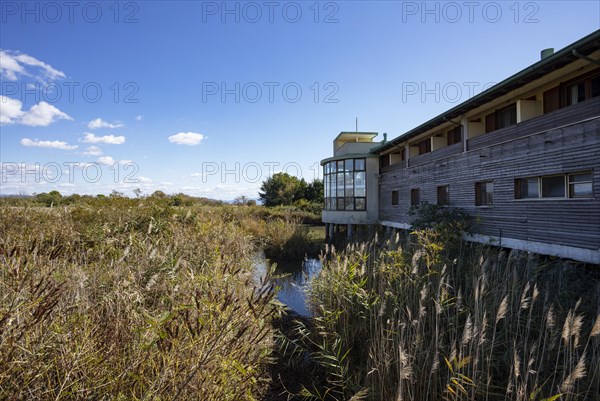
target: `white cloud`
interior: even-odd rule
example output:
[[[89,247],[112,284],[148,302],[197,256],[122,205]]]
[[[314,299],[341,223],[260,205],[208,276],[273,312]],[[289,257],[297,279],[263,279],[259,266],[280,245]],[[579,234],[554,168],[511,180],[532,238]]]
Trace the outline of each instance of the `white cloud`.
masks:
[[[103,156],[98,159],[98,163],[108,166],[112,166],[117,162],[110,156]]]
[[[83,154],[89,156],[98,156],[102,155],[102,151],[99,147],[95,146],[89,146]]]
[[[205,177],[206,175],[206,174],[195,172],[197,173],[194,173],[190,174],[190,177],[195,177],[193,178],[201,177]]]
[[[185,145],[192,146],[200,144],[205,138],[205,136],[201,134],[192,132],[182,133],[184,132],[173,135],[168,138],[170,142],[180,145]]]
[[[143,117],[142,115],[137,115],[135,118],[136,121],[142,121]]]
[[[53,141],[48,141],[32,140],[28,138],[23,138],[20,142],[22,146],[29,147],[35,147],[55,149],[70,150],[78,149],[78,145],[69,145],[66,142],[57,140]]]
[[[0,50],[0,76],[1,76],[10,81],[16,81],[21,76],[26,76],[35,78],[39,80],[63,78],[66,78],[65,74],[61,71],[57,70],[51,66],[31,56],[15,51],[8,51]]]
[[[72,120],[72,118],[54,106],[43,101],[31,107],[29,111],[25,113],[21,119],[22,124],[30,126],[47,126],[54,122],[57,119],[61,119]]]
[[[107,128],[111,129],[120,128],[124,126],[125,125],[119,122],[111,123],[104,121],[100,118],[95,118],[97,119],[91,120],[88,124],[88,128],[93,129],[103,128]]]
[[[24,113],[21,109],[22,109],[22,103],[21,101],[4,96],[0,96],[0,125],[14,124],[20,120]]]
[[[0,95],[0,125],[19,124],[30,126],[47,126],[54,122],[58,119],[73,120],[71,117],[54,106],[44,101],[32,106],[29,111],[22,110],[22,103],[21,101]]]
[[[141,183],[149,183],[153,182],[153,180],[147,177],[145,177],[141,176],[136,179]]]
[[[96,143],[111,144],[123,144],[127,138],[124,136],[116,136],[112,135],[98,136],[92,133],[84,133],[84,137],[82,141],[87,143],[91,143],[98,144]]]

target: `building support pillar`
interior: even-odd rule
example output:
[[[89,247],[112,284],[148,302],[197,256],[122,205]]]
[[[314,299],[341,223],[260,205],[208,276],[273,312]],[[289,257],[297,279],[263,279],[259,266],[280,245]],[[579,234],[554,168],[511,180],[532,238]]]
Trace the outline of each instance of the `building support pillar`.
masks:
[[[352,239],[352,232],[353,226],[352,224],[348,224],[347,227],[347,237],[349,240]]]

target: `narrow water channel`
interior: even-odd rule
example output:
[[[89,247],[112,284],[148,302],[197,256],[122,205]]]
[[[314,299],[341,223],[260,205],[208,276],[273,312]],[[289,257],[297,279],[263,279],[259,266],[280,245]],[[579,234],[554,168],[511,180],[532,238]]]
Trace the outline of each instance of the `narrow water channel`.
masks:
[[[279,301],[286,305],[292,310],[297,313],[304,316],[311,316],[312,314],[308,307],[306,300],[306,291],[311,279],[320,272],[322,267],[321,262],[317,259],[307,259],[303,261],[286,262],[277,262],[272,281],[274,285],[278,288],[278,297]],[[261,253],[256,256],[255,265],[255,273],[257,281],[264,278],[268,269],[273,263],[265,257],[264,253]]]

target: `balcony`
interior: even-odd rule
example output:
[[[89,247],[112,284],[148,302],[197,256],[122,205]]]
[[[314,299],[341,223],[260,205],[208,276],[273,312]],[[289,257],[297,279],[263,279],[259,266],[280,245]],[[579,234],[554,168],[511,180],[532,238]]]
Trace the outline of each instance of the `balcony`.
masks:
[[[544,115],[536,117],[509,127],[490,132],[474,138],[467,140],[467,149],[470,151],[485,148],[500,143],[547,131],[553,129],[587,119],[600,116],[600,97],[596,97],[571,106],[566,107]]]

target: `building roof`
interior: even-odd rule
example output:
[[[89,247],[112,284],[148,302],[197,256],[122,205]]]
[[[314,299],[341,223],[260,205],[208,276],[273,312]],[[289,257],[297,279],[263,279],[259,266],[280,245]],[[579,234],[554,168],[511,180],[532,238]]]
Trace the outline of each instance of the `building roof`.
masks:
[[[333,140],[335,141],[342,140],[340,141],[355,142],[372,142],[372,139],[379,134],[375,132],[342,132]]]
[[[555,53],[539,61],[504,80],[483,92],[471,98],[451,109],[439,115],[411,130],[371,150],[372,153],[380,153],[423,133],[443,123],[460,116],[465,113],[525,85],[582,57],[600,49],[600,30],[597,30]]]

